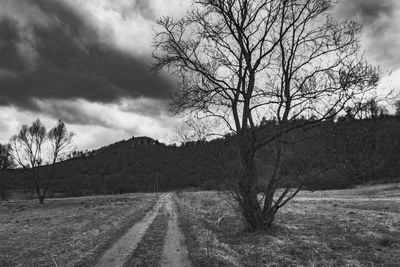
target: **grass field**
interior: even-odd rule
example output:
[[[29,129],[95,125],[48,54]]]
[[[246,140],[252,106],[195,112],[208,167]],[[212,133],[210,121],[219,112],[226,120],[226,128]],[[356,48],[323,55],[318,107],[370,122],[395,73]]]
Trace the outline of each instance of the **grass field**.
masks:
[[[222,193],[214,192],[181,192],[172,198],[177,204],[179,225],[185,236],[185,241],[193,266],[400,266],[400,184],[389,185],[369,186],[347,190],[321,191],[312,192],[303,191],[277,214],[276,222],[269,233],[243,233],[243,224],[238,214],[228,203]],[[49,199],[43,206],[34,201],[13,201],[0,203],[0,266],[90,266],[116,241],[134,224],[143,220],[145,214],[151,210],[160,194],[126,194],[128,195],[56,199]],[[129,262],[136,266],[147,265],[158,266],[166,239],[168,216],[161,211],[140,241]]]
[[[220,193],[213,192],[181,193],[177,200],[179,205],[180,225],[187,237],[186,241],[191,258],[195,265],[200,266],[352,266],[400,266],[400,184],[392,184],[391,185],[362,187],[349,190],[321,191],[313,192],[303,191],[278,213],[275,226],[269,234],[261,233],[243,234],[243,225],[236,211],[228,205]]]
[[[87,266],[105,249],[137,221],[142,219],[145,213],[152,208],[157,198],[157,194],[127,194],[129,195],[54,199],[46,200],[45,204],[39,205],[35,200],[0,202],[0,266]]]

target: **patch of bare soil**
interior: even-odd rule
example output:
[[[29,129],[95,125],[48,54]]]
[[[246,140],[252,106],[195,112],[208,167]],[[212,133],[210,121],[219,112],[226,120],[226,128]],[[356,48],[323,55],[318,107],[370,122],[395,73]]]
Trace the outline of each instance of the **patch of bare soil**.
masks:
[[[191,266],[185,244],[185,239],[178,226],[177,214],[175,201],[172,193],[161,195],[153,210],[146,215],[141,221],[137,223],[102,255],[94,266],[119,266],[123,267],[128,266],[178,266],[180,267]]]
[[[166,201],[167,195],[161,195],[159,199],[153,209],[153,210],[147,213],[143,220],[137,223],[131,228],[116,242],[109,248],[97,262],[94,266],[103,266],[107,267],[111,266],[115,267],[119,266],[123,266],[127,261],[134,251],[149,227],[159,213],[160,209],[164,206]]]
[[[163,253],[163,247],[168,228],[168,213],[167,215],[164,208],[164,211],[159,213],[150,226],[141,240],[125,265],[127,267],[140,267],[144,266],[149,267],[158,267]]]
[[[168,229],[167,234],[164,245],[163,257],[160,263],[161,266],[172,267],[178,266],[182,267],[191,266],[188,255],[187,249],[185,245],[185,240],[184,236],[178,226],[178,217],[175,202],[171,194],[168,194],[167,200],[165,208],[169,216]]]

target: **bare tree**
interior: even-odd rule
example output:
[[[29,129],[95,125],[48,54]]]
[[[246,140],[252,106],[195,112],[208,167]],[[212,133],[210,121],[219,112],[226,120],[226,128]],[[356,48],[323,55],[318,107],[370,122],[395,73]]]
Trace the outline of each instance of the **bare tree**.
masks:
[[[18,165],[25,169],[30,169],[31,174],[34,184],[39,202],[42,204],[48,192],[51,182],[54,168],[53,167],[68,146],[71,142],[73,134],[68,132],[66,126],[62,121],[58,121],[57,125],[47,133],[46,128],[38,118],[31,126],[23,125],[18,134],[11,138],[11,144],[13,152],[13,156]],[[52,165],[49,175],[44,175],[41,171],[41,167],[46,159],[45,146],[48,141],[51,146],[51,153],[47,157]]]
[[[3,170],[11,168],[14,166],[11,153],[11,146],[8,144],[0,144],[0,170]]]
[[[71,143],[73,138],[74,134],[68,131],[66,126],[65,123],[60,120],[58,120],[57,125],[49,131],[48,136],[49,141],[50,141],[52,149],[52,160],[53,158],[52,164],[54,164],[64,156],[66,156],[66,150]]]
[[[359,54],[359,38],[361,27],[356,22],[336,22],[329,13],[336,1],[327,0],[197,0],[190,11],[181,19],[163,17],[158,20],[158,27],[154,40],[156,64],[153,69],[168,71],[177,81],[179,89],[175,96],[172,107],[176,113],[196,119],[200,124],[209,121],[220,125],[209,130],[217,130],[219,134],[234,133],[237,137],[237,145],[240,155],[242,170],[234,191],[234,195],[249,230],[269,229],[278,210],[296,195],[301,186],[292,193],[288,185],[277,198],[273,197],[281,181],[280,168],[288,134],[295,129],[312,127],[342,111],[345,105],[376,87],[379,70],[367,64]],[[262,191],[261,202],[256,188],[259,180],[255,159],[256,152],[273,143],[275,148],[271,174]],[[273,130],[260,124],[262,117],[277,119]],[[312,119],[295,122],[301,117]]]
[[[12,146],[14,159],[18,165],[25,169],[31,169],[31,175],[33,179],[36,190],[37,196],[40,203],[43,203],[45,196],[41,179],[40,178],[40,167],[44,161],[42,152],[44,143],[47,137],[46,129],[39,119],[34,121],[31,126],[23,125],[18,134],[11,138],[11,144]]]
[[[365,99],[365,101],[361,100],[355,103],[354,104],[353,108],[351,108],[352,110],[353,115],[358,119],[365,119],[369,118],[376,119],[383,116],[388,114],[388,110],[386,109],[384,105],[381,105],[380,100],[376,97],[372,97]]]

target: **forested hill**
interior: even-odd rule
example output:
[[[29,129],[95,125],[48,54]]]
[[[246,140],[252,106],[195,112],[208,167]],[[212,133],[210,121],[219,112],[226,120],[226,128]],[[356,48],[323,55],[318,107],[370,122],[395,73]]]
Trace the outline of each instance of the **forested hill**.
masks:
[[[82,152],[75,152],[73,158],[57,163],[54,167],[51,191],[66,193],[73,195],[105,193],[112,193],[165,191],[188,187],[204,186],[210,188],[206,183],[211,183],[212,179],[208,174],[213,161],[211,156],[204,152],[205,143],[188,143],[179,147],[166,145],[148,138],[136,138],[135,142],[131,139],[115,143],[97,150]],[[3,172],[2,177],[3,184],[10,189],[25,189],[33,186],[29,176],[31,170],[23,170],[19,169]],[[48,175],[52,172],[50,166],[41,167],[41,175]]]
[[[87,153],[75,153],[74,158],[55,164],[51,188],[52,193],[75,196],[91,194],[165,191],[176,190],[193,187],[206,190],[219,188],[227,182],[239,176],[240,162],[234,146],[235,138],[229,135],[228,137],[207,142],[192,142],[177,146],[166,145],[145,137],[126,140]],[[300,166],[304,167],[302,177],[305,188],[316,189],[342,188],[362,183],[399,180],[400,166],[400,117],[384,117],[379,119],[349,120],[336,123],[332,121],[324,122],[322,126],[311,130],[298,130],[287,136],[288,144],[286,149],[290,152],[283,160],[280,172],[282,177],[291,177],[298,171]],[[33,183],[29,175],[32,170],[9,170],[1,173],[1,187],[10,190],[18,189],[25,190],[33,190]],[[257,153],[257,163],[261,183],[271,175],[269,165],[274,158],[274,143]],[[271,122],[261,130],[267,134],[274,131],[275,125]],[[51,166],[40,167],[41,175],[51,175]]]

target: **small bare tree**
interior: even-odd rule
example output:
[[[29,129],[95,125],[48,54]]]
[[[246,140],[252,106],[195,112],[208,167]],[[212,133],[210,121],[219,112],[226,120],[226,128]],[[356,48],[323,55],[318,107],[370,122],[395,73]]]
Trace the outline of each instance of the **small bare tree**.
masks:
[[[13,156],[16,163],[24,169],[30,169],[31,174],[34,184],[39,202],[42,204],[49,190],[53,175],[54,165],[60,158],[65,150],[72,141],[73,134],[68,132],[64,123],[59,120],[56,126],[47,133],[46,128],[38,118],[31,126],[23,125],[18,134],[11,138],[11,144],[13,152]],[[43,153],[47,141],[51,146],[51,154],[47,157],[52,165],[49,176],[41,174],[41,167],[46,159],[46,153]]]
[[[177,80],[179,89],[174,98],[173,109],[176,113],[193,118],[203,125],[205,121],[218,122],[219,126],[209,130],[218,130],[218,134],[233,133],[236,137],[242,170],[234,191],[234,195],[249,230],[269,229],[279,208],[286,204],[299,190],[292,192],[288,186],[276,199],[274,195],[281,182],[280,169],[288,134],[295,129],[314,126],[342,111],[344,106],[357,97],[376,87],[379,76],[377,69],[368,65],[359,54],[359,38],[361,26],[353,22],[338,22],[329,14],[336,0],[197,0],[190,11],[181,19],[165,17],[159,19],[154,42],[156,63],[153,69],[167,71]],[[275,147],[274,158],[270,176],[263,189],[261,202],[258,193],[257,186],[259,178],[255,160],[256,152],[273,142]],[[262,117],[277,119],[274,130],[259,125]],[[295,122],[301,117],[312,119]]]
[[[52,156],[52,160],[53,158],[52,164],[54,164],[59,160],[68,154],[67,148],[71,143],[74,135],[73,133],[68,131],[66,126],[65,123],[60,120],[59,119],[55,127],[50,130],[48,134],[48,138],[51,144],[52,150],[51,149]]]

